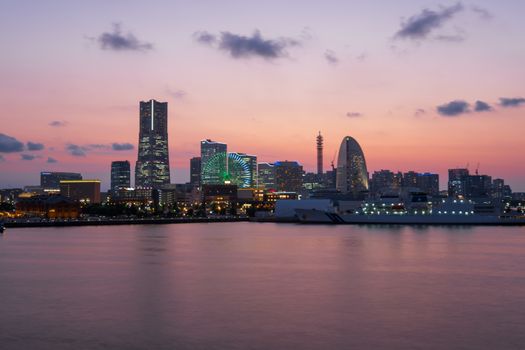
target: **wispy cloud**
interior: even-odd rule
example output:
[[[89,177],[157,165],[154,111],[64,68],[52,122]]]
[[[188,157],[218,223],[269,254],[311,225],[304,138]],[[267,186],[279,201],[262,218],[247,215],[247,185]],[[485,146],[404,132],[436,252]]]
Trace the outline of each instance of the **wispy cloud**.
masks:
[[[332,65],[337,65],[339,62],[339,60],[335,52],[331,50],[326,50],[324,53],[324,57],[327,62]]]
[[[48,158],[46,162],[50,164],[52,163],[56,163],[58,162],[55,158],[49,157]]]
[[[72,155],[72,156],[79,157],[85,157],[88,150],[86,147],[81,146],[74,144],[67,144],[66,147],[66,151]]]
[[[478,15],[481,19],[488,20],[492,19],[494,17],[492,13],[486,9],[475,5],[471,7],[472,11]]]
[[[24,144],[15,138],[2,133],[0,133],[0,152],[3,153],[7,153],[20,152],[24,150]]]
[[[483,101],[478,100],[477,102],[476,100],[474,107],[474,111],[479,112],[488,112],[493,111],[493,107],[490,104]]]
[[[347,111],[346,116],[350,118],[355,118],[362,117],[363,115],[362,113],[358,112],[348,112]]]
[[[39,151],[44,149],[45,148],[43,144],[41,143],[34,142],[29,141],[26,145],[27,145],[27,150],[32,151]]]
[[[460,2],[455,5],[447,7],[441,7],[440,10],[434,10],[424,9],[418,14],[409,17],[406,21],[402,22],[401,27],[395,35],[395,38],[404,39],[420,40],[428,37],[434,30],[443,26],[443,24],[452,19],[455,15],[463,10],[463,6]]]
[[[221,32],[220,37],[204,31],[194,33],[193,37],[197,42],[211,46],[228,53],[231,57],[236,59],[258,57],[270,60],[289,56],[288,55],[287,49],[291,47],[300,45],[299,41],[294,39],[288,38],[265,39],[257,29],[251,36],[240,35],[228,32]]]
[[[175,99],[180,100],[178,99],[183,99],[187,94],[187,92],[183,90],[178,89],[174,90],[168,87],[165,89],[165,93]]]
[[[133,33],[129,32],[125,33],[123,32],[119,23],[113,23],[113,30],[108,32],[104,32],[98,36],[97,40],[101,49],[105,50],[122,51],[148,51],[153,49],[153,45],[151,43],[139,40]]]
[[[69,123],[65,121],[55,120],[53,121],[52,121],[47,125],[54,127],[63,127],[67,125]]]
[[[21,154],[21,159],[27,161],[31,161],[35,159],[36,157],[35,155],[27,154]]]
[[[470,105],[466,101],[460,100],[455,100],[448,103],[446,103],[437,107],[437,110],[440,115],[449,117],[453,117],[458,116],[462,114],[469,113],[470,109]]]
[[[128,143],[112,143],[112,149],[115,151],[122,151],[133,150],[134,148],[134,146],[132,144]]]
[[[503,107],[517,107],[522,105],[525,104],[525,98],[518,97],[512,98],[506,98],[502,97],[501,99],[500,97],[500,105]]]

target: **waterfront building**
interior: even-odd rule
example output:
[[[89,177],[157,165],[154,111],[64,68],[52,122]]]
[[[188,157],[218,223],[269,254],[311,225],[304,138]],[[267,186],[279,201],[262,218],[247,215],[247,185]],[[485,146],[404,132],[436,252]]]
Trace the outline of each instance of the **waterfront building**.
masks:
[[[492,198],[497,199],[510,198],[512,195],[512,191],[509,185],[506,185],[503,179],[494,179],[492,182]]]
[[[111,190],[117,190],[123,188],[131,188],[130,171],[130,164],[127,160],[125,161],[113,161],[111,164],[111,187],[110,185]]]
[[[273,163],[264,162],[258,164],[258,187],[263,188],[267,190],[271,190],[276,188],[275,183],[275,167]]]
[[[139,125],[139,138],[138,157],[135,169],[135,183],[136,187],[151,188],[159,188],[163,185],[170,183],[170,173],[168,143],[168,102],[160,102],[153,100],[140,102]]]
[[[60,194],[65,197],[83,203],[100,203],[101,199],[100,184],[101,184],[100,180],[61,180],[60,183]]]
[[[201,184],[223,184],[227,177],[227,145],[223,143],[213,141],[209,139],[201,140]]]
[[[368,175],[365,158],[362,149],[355,139],[349,136],[343,138],[341,143],[338,156],[337,169],[336,186],[337,190],[344,194],[351,194],[354,198],[361,197],[368,189]]]
[[[201,157],[194,157],[190,159],[190,184],[194,186],[200,186],[201,180]]]
[[[45,192],[49,192],[58,191],[60,188],[60,181],[65,180],[82,180],[82,176],[80,173],[66,172],[52,172],[44,171],[40,173],[40,186]]]
[[[43,217],[50,219],[75,219],[79,217],[80,211],[80,207],[78,202],[60,195],[55,195],[51,196],[45,195],[40,195],[31,197],[19,199],[16,204],[16,209],[25,215]]]
[[[301,191],[303,183],[303,167],[298,162],[294,161],[289,161],[279,161],[274,163],[275,173],[275,180],[276,186],[275,186],[278,191],[295,192]]]

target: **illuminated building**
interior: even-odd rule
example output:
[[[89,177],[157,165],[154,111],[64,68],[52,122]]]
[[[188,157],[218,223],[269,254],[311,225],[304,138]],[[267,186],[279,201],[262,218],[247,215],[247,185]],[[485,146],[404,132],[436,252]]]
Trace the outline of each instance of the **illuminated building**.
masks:
[[[257,181],[257,157],[252,155],[248,155],[244,153],[228,153],[228,181],[232,184],[236,185],[240,188],[252,188],[256,187]]]
[[[34,196],[29,198],[21,198],[16,204],[16,209],[26,215],[44,217],[50,219],[63,218],[75,219],[79,217],[80,211],[79,203],[71,199],[56,195],[51,196],[45,195],[38,196]]]
[[[294,161],[279,161],[274,163],[275,173],[275,177],[276,189],[279,191],[295,192],[299,192],[302,188],[303,182],[303,167],[298,162]]]
[[[135,183],[136,187],[151,188],[160,188],[162,185],[170,183],[170,174],[168,144],[168,102],[158,102],[154,100],[145,102],[141,100],[140,105],[139,140],[138,155],[135,170]]]
[[[82,180],[82,176],[80,173],[64,172],[47,172],[45,171],[40,173],[40,187],[46,192],[58,191],[60,188],[60,180]]]
[[[223,143],[213,141],[208,139],[201,141],[201,184],[223,184],[227,176],[227,145]]]
[[[380,170],[373,173],[370,180],[370,192],[373,194],[379,194],[379,195],[387,193],[398,193],[402,185],[402,181],[403,177],[400,172],[396,173],[389,170]]]
[[[100,187],[100,180],[64,180],[60,182],[60,194],[63,196],[78,202],[87,203],[100,203],[101,198]]]
[[[113,161],[111,164],[111,190],[117,190],[123,188],[131,188],[130,175],[130,164],[127,160],[125,161]]]
[[[275,168],[274,164],[270,163],[258,163],[258,187],[266,189],[266,190],[275,189]]]
[[[336,187],[339,192],[346,194],[350,194],[356,198],[362,196],[363,192],[368,191],[368,175],[365,158],[362,149],[355,139],[346,135],[342,141],[340,147],[338,157],[336,181]]]
[[[199,186],[201,182],[201,157],[194,157],[190,159],[190,184],[194,185],[195,186]]]

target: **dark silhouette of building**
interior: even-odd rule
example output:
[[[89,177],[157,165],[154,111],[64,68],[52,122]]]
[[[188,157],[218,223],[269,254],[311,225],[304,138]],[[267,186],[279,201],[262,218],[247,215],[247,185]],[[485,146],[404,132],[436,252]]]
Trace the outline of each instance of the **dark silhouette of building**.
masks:
[[[51,191],[56,190],[56,191],[60,189],[60,181],[65,180],[82,180],[82,176],[80,173],[64,172],[40,172],[40,187],[45,191]]]
[[[319,175],[323,175],[323,138],[319,130],[319,133],[316,139],[317,151],[317,174]]]
[[[467,179],[469,175],[469,170],[465,168],[458,168],[454,169],[448,169],[448,195],[452,197],[466,196]]]
[[[125,161],[113,161],[111,164],[111,190],[116,190],[124,188],[131,188],[130,173],[130,164],[127,160]]]
[[[195,186],[199,186],[201,182],[201,157],[194,157],[190,159],[190,184],[194,185]]]
[[[168,143],[168,103],[151,100],[145,102],[141,100],[140,105],[139,139],[138,156],[135,169],[135,183],[136,187],[151,188],[159,188],[163,185],[170,183],[170,173]]]

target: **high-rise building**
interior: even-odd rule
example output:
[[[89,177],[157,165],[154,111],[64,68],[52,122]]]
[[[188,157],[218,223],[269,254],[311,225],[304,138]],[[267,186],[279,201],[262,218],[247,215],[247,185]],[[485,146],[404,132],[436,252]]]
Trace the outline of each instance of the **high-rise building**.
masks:
[[[257,184],[257,157],[253,155],[248,155],[244,153],[228,153],[228,174],[227,179],[230,183],[238,186],[238,188],[255,188]]]
[[[80,173],[62,172],[40,172],[40,187],[45,191],[58,191],[60,188],[60,181],[65,180],[82,180],[82,176]]]
[[[273,163],[258,163],[258,187],[263,188],[268,190],[271,189],[276,189],[275,182],[275,167]]]
[[[228,172],[227,165],[227,145],[223,143],[213,141],[209,139],[201,141],[201,184],[223,184],[227,177]]]
[[[492,192],[492,180],[491,176],[485,175],[479,175],[470,175],[467,177],[466,188],[466,194],[467,198],[483,198],[490,197]]]
[[[131,188],[130,171],[130,164],[127,160],[125,161],[113,161],[111,164],[111,190],[116,190],[124,188]]]
[[[431,173],[420,173],[417,177],[417,187],[423,192],[429,195],[434,196],[439,196],[439,175]]]
[[[317,151],[317,174],[322,176],[323,172],[323,138],[319,130],[319,133],[316,139]]]
[[[136,187],[147,188],[159,188],[163,185],[170,183],[170,173],[168,143],[168,103],[154,100],[140,102],[140,116],[138,157],[135,169],[135,183]]]
[[[337,190],[344,194],[350,194],[354,197],[361,197],[363,193],[368,190],[368,174],[364,154],[359,144],[351,137],[347,136],[343,138],[341,143],[338,156],[337,171],[336,186]]]
[[[195,186],[199,186],[201,182],[201,157],[194,157],[190,159],[190,184],[194,185]]]
[[[294,161],[279,161],[274,163],[276,189],[279,191],[295,192],[299,192],[302,188],[303,180],[303,167],[298,162]]]
[[[369,185],[370,187],[370,192],[375,195],[379,195],[389,193],[398,193],[401,188],[403,176],[400,172],[395,173],[389,170],[379,170],[381,171],[376,171],[372,174]]]
[[[100,180],[60,180],[60,194],[63,196],[79,202],[88,203],[100,203],[101,199],[100,186]]]
[[[454,169],[448,169],[448,195],[452,197],[462,196],[466,196],[467,179],[469,175],[469,170],[465,168],[458,168]]]

